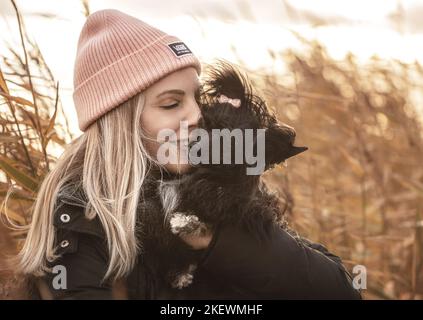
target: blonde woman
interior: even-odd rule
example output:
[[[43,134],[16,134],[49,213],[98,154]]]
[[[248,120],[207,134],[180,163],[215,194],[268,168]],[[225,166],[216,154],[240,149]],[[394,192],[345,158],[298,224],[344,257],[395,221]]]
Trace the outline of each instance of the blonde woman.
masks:
[[[186,122],[189,132],[196,128],[200,115],[196,97],[199,90],[200,63],[184,42],[118,10],[102,10],[89,15],[80,35],[74,73],[74,102],[82,135],[72,142],[43,182],[34,207],[31,226],[25,243],[19,255],[19,267],[22,272],[37,279],[41,297],[60,299],[112,299],[120,282],[127,298],[136,299],[176,298],[180,299],[269,298],[319,298],[352,299],[360,298],[339,258],[329,253],[324,247],[314,244],[301,246],[285,231],[275,228],[269,243],[263,245],[241,230],[230,226],[223,226],[200,236],[181,239],[202,255],[194,283],[185,289],[169,289],[156,273],[150,262],[142,259],[142,245],[137,236],[137,206],[147,176],[151,174],[160,179],[173,174],[182,174],[190,169],[186,163],[159,164],[156,157],[160,143],[156,139],[162,129],[174,130],[178,138],[183,138],[181,123]],[[164,176],[156,173],[164,171]]]

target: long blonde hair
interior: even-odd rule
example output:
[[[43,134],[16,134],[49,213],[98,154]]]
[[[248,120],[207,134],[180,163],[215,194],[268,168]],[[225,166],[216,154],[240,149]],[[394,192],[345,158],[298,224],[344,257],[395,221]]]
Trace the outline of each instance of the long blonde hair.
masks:
[[[104,278],[120,278],[128,274],[135,264],[138,251],[141,246],[136,237],[136,211],[143,182],[154,159],[148,154],[143,144],[141,137],[145,138],[140,125],[141,114],[144,107],[145,100],[144,95],[140,93],[103,116],[94,123],[79,137],[72,142],[63,153],[41,184],[36,200],[33,206],[32,219],[25,242],[18,256],[19,269],[22,273],[39,276],[44,274],[47,269],[47,262],[56,259],[54,244],[55,231],[53,224],[53,218],[56,200],[59,193],[68,181],[79,181],[87,199],[87,205],[85,209],[85,214],[90,220],[97,215],[104,229],[107,239],[109,255],[109,265]]]

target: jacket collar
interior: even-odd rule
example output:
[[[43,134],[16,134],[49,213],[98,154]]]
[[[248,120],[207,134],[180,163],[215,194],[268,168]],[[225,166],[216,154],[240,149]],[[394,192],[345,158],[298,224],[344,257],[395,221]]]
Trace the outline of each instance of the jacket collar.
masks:
[[[85,215],[85,211],[87,200],[81,185],[73,183],[67,183],[59,193],[56,203],[54,214],[54,219],[53,224],[56,228],[85,233],[105,238],[105,233],[99,218],[97,216],[92,219],[88,219]],[[157,193],[156,192],[155,188],[157,180],[171,180],[180,178],[180,175],[163,170],[161,171],[158,169],[153,167],[148,173],[144,186],[147,192],[143,194],[150,197]]]

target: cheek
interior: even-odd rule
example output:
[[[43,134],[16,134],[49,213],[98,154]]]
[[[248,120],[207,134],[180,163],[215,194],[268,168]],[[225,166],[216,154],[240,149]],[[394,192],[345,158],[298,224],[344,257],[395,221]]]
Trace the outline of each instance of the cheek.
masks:
[[[173,113],[166,110],[162,110],[158,109],[154,110],[152,109],[148,110],[148,109],[141,115],[140,124],[144,133],[149,139],[144,140],[144,144],[149,154],[155,158],[160,145],[160,143],[156,141],[158,137],[159,132],[164,129],[170,129],[177,133],[179,129],[179,118]]]
[[[179,119],[177,115],[173,112],[166,110],[162,110],[158,109],[156,110],[147,110],[141,117],[141,125],[144,131],[150,137],[156,139],[160,131],[166,129],[170,129],[178,133],[179,125]]]

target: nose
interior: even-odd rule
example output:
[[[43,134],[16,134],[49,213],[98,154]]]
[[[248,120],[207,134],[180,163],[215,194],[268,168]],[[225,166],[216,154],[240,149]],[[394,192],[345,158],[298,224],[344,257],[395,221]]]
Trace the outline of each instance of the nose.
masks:
[[[193,100],[189,105],[187,108],[187,113],[185,118],[188,123],[188,128],[189,126],[190,131],[198,126],[198,122],[201,116],[201,112],[198,104],[196,100],[194,98]]]

